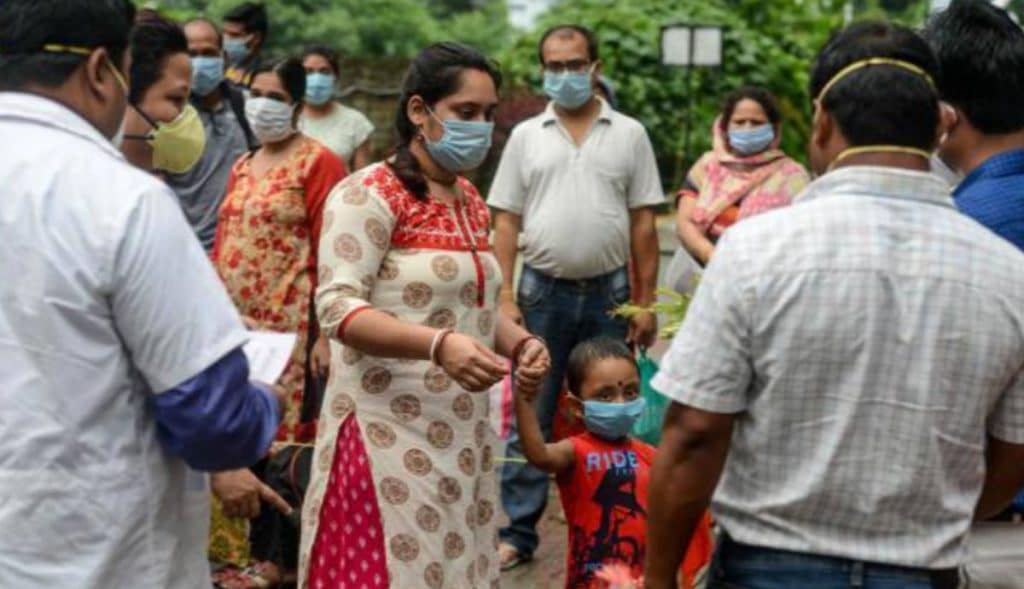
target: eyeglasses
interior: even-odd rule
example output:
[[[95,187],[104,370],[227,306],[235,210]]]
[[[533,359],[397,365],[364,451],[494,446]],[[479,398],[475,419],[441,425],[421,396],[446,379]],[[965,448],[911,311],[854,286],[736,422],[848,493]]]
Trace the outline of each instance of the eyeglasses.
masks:
[[[565,62],[553,61],[545,62],[544,67],[545,71],[555,74],[574,73],[584,73],[592,63],[587,60],[572,60]]]

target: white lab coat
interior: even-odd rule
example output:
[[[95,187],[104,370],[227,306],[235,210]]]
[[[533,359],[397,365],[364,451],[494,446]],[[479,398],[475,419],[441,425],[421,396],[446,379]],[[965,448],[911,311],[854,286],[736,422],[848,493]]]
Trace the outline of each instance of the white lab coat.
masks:
[[[57,102],[28,94],[0,92],[0,588],[198,589],[210,587],[206,555],[209,507],[207,479],[164,451],[158,441],[149,398],[193,377],[245,341],[244,327],[168,188],[159,181],[127,164],[119,153],[91,124]]]

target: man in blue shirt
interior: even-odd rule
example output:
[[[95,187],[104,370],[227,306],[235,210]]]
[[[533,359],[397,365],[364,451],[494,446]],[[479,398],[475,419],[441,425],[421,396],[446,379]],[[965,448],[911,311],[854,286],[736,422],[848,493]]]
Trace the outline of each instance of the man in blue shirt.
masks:
[[[1024,80],[1024,31],[1002,10],[982,0],[957,0],[945,11],[934,18],[925,32],[938,56],[943,72],[940,88],[943,100],[949,104],[944,115],[948,130],[939,155],[950,167],[966,176],[954,193],[958,209],[1024,250]]]
[[[955,0],[949,8],[931,21],[925,33],[936,53],[943,73],[939,92],[948,104],[944,115],[948,133],[938,153],[948,166],[966,175],[954,192],[956,206],[963,212],[1024,251],[1024,58],[1024,31],[1002,10],[982,0]],[[1024,528],[1020,521],[1024,511],[1024,495],[1022,491],[1012,507],[992,521],[975,523],[969,539],[968,560],[963,572],[971,587],[980,589],[1017,586],[1024,577]]]

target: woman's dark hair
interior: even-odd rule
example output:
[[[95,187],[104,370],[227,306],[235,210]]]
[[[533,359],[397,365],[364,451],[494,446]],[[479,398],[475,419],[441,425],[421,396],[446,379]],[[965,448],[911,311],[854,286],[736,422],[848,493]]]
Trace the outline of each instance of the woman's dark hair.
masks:
[[[277,75],[286,91],[291,95],[293,103],[301,106],[306,90],[306,73],[301,61],[294,57],[288,57],[271,60],[260,64],[253,72],[252,79],[261,74],[270,73]]]
[[[935,16],[925,30],[925,37],[935,50],[943,73],[943,81],[940,85],[942,97],[963,111],[971,124],[984,134],[1006,134],[1024,130],[1024,109],[1020,98],[1024,93],[1024,31],[1012,20],[1007,12],[983,0],[955,0],[947,10]]]
[[[851,146],[884,145],[908,146],[930,151],[934,147],[939,119],[938,93],[923,76],[890,64],[865,67],[846,76],[830,88],[821,105],[828,111]],[[854,25],[834,35],[818,55],[811,71],[809,92],[812,98],[817,98],[823,89],[840,71],[856,62],[875,57],[888,58],[907,62],[921,68],[937,84],[941,85],[940,72],[936,57],[927,43],[909,28],[884,22],[869,21]]]
[[[581,388],[590,367],[596,362],[601,360],[617,358],[625,360],[631,363],[636,363],[633,355],[623,341],[605,336],[600,336],[582,342],[574,347],[568,358],[566,369],[566,377],[569,391],[578,397],[581,393]]]
[[[501,84],[501,76],[494,64],[476,50],[460,43],[444,42],[427,47],[416,56],[406,73],[396,114],[395,127],[397,148],[394,159],[389,165],[404,185],[417,199],[424,200],[429,189],[420,167],[409,147],[421,131],[407,116],[407,106],[412,96],[420,96],[428,106],[432,107],[441,100],[457,92],[461,86],[463,72],[468,69],[478,70],[489,75],[498,89]]]
[[[115,68],[121,66],[135,12],[134,7],[128,0],[0,0],[0,90],[19,90],[31,84],[49,88],[60,86],[85,62],[87,57],[71,53],[49,52],[43,50],[44,45],[53,44],[93,49],[104,47]]]
[[[764,111],[767,118],[771,125],[776,126],[781,123],[781,112],[777,100],[773,94],[763,88],[748,86],[735,91],[726,97],[721,110],[721,120],[720,124],[723,129],[727,128],[737,106],[742,101],[748,99],[758,103]]]
[[[326,45],[317,44],[308,46],[302,52],[302,61],[304,62],[307,57],[314,55],[324,58],[330,66],[335,76],[339,74],[340,69],[339,62],[339,56],[337,52]]]
[[[167,59],[174,54],[182,53],[188,55],[188,43],[181,26],[158,16],[151,16],[135,25],[130,36],[131,57],[129,98],[132,103],[139,104],[144,95],[160,78]]]

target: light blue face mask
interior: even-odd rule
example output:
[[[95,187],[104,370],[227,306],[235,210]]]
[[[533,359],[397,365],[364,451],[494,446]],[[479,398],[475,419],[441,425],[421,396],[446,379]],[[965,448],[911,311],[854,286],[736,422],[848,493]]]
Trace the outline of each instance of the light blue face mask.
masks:
[[[644,409],[647,401],[641,397],[630,402],[622,403],[591,401],[584,401],[584,421],[588,431],[608,441],[615,441],[627,436]]]
[[[591,70],[581,72],[567,72],[560,73],[544,72],[544,92],[556,105],[569,110],[577,109],[587,103],[593,95],[593,90]]]
[[[432,112],[435,119],[442,123],[444,130],[442,138],[436,142],[426,141],[425,146],[432,159],[441,167],[451,172],[462,172],[476,168],[483,162],[490,150],[494,125],[493,122],[452,120],[442,121]]]
[[[320,106],[330,101],[334,93],[335,79],[333,75],[321,73],[308,73],[306,79],[306,88],[305,101],[315,106]]]
[[[774,128],[769,124],[765,124],[757,127],[746,129],[729,129],[728,136],[730,145],[735,152],[741,155],[752,155],[760,153],[768,149],[775,139],[775,135]]]
[[[191,58],[193,71],[192,78],[192,93],[197,96],[204,97],[209,95],[220,85],[224,78],[224,59],[220,57],[197,56]]]
[[[250,51],[247,45],[249,40],[248,36],[247,38],[225,38],[224,43],[224,49],[230,63],[237,65],[246,59],[249,55]]]

